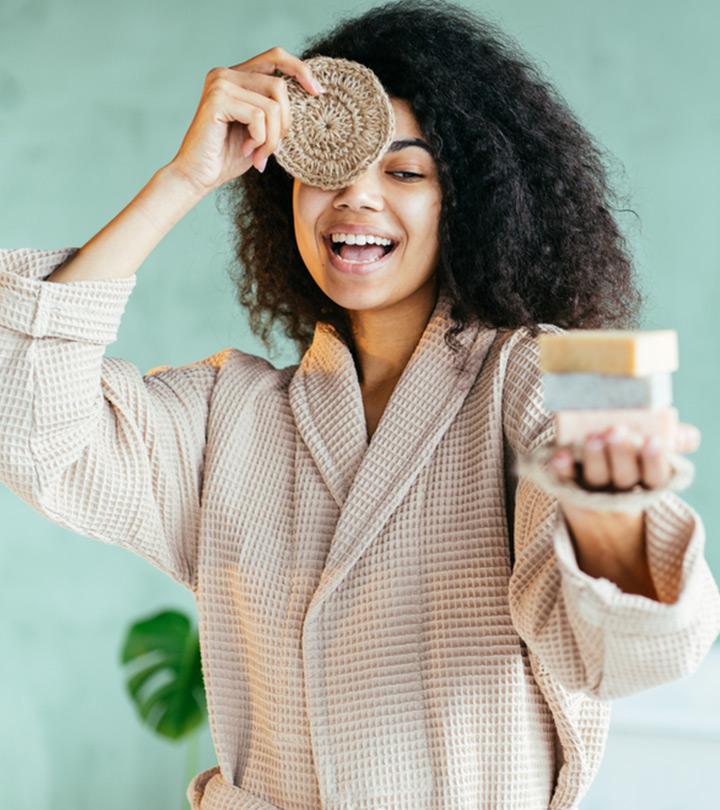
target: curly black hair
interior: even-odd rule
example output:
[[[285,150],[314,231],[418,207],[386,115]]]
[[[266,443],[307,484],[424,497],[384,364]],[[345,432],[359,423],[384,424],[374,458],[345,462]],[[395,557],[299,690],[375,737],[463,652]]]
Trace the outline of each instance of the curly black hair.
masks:
[[[321,55],[357,61],[373,70],[390,96],[407,100],[436,159],[442,196],[439,230],[438,280],[453,301],[446,341],[456,349],[454,337],[471,319],[496,329],[527,327],[534,338],[539,323],[552,323],[564,328],[637,328],[642,303],[626,242],[611,211],[618,194],[609,187],[602,151],[559,96],[511,39],[490,22],[463,7],[440,0],[397,0],[340,21],[330,32],[316,37],[300,55],[302,60]],[[229,272],[235,284],[238,302],[250,312],[250,327],[270,350],[268,334],[277,320],[302,354],[309,347],[317,321],[329,323],[355,354],[349,315],[320,290],[305,266],[295,240],[292,205],[293,178],[272,158],[264,173],[249,171],[225,186],[234,224],[234,257]]]

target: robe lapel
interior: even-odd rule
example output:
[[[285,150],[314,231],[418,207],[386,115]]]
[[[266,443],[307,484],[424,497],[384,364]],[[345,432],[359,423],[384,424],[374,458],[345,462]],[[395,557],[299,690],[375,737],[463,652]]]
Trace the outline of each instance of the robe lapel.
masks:
[[[334,335],[326,324],[318,323],[310,346],[303,356],[291,380],[288,393],[297,428],[315,462],[326,485],[339,507],[343,507],[350,486],[367,448],[366,427],[361,391],[352,355],[346,345]]]
[[[380,531],[430,457],[455,417],[476,378],[485,356],[496,334],[496,330],[472,325],[456,336],[461,346],[456,357],[444,341],[444,333],[450,325],[450,300],[442,289],[427,325],[390,398],[369,444],[360,387],[352,355],[348,347],[323,324],[318,324],[311,344],[290,383],[289,397],[299,431],[340,509],[340,514],[326,562],[324,572],[313,602],[334,590],[367,546]]]

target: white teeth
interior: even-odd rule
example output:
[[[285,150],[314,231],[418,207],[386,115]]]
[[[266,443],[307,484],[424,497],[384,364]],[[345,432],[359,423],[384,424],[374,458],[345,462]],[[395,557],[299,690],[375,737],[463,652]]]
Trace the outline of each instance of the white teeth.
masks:
[[[331,239],[333,243],[343,242],[342,243],[362,245],[367,244],[389,245],[393,244],[392,240],[370,234],[348,234],[339,232],[331,234]]]
[[[357,260],[343,259],[344,262],[350,264],[363,264],[374,263],[380,260],[376,259],[362,260]],[[382,260],[385,257],[381,257]]]

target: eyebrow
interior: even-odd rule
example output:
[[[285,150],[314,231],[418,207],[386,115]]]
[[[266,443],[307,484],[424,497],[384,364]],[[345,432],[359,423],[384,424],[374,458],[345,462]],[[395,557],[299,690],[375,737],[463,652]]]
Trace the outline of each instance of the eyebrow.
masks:
[[[410,139],[405,139],[393,141],[387,150],[387,153],[391,153],[396,152],[408,147],[417,146],[422,148],[432,155],[432,150],[427,142],[419,138],[414,138]]]

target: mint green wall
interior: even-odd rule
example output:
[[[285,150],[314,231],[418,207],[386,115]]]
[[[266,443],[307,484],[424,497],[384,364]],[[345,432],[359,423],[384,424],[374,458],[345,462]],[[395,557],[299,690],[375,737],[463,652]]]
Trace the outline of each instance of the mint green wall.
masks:
[[[0,0],[0,246],[80,246],[117,214],[177,149],[195,111],[206,72],[213,66],[237,63],[277,44],[298,54],[306,37],[370,3],[221,2],[199,3]],[[679,332],[681,367],[675,376],[675,401],[683,420],[696,424],[704,434],[702,447],[694,456],[697,480],[684,496],[704,517],[709,539],[707,556],[720,576],[720,503],[715,493],[720,434],[715,413],[720,392],[716,314],[720,298],[719,110],[716,99],[720,60],[717,38],[720,8],[714,0],[579,2],[575,0],[506,0],[467,5],[493,18],[535,58],[597,139],[617,157],[618,181],[642,223],[623,215],[648,299],[643,328],[673,328]],[[187,773],[215,764],[208,732],[203,733],[196,762],[189,764],[187,747],[159,740],[139,724],[126,697],[116,657],[127,623],[164,606],[195,612],[190,595],[133,554],[72,534],[48,522],[0,487],[0,616],[0,780],[3,806],[24,810],[124,810],[129,807],[157,810],[183,807]],[[262,344],[250,335],[244,313],[235,305],[225,267],[229,258],[228,223],[208,197],[176,227],[141,267],[118,337],[107,353],[133,361],[140,369],[190,362],[231,344],[267,357]],[[293,345],[286,342],[271,360],[279,367],[297,361]]]

